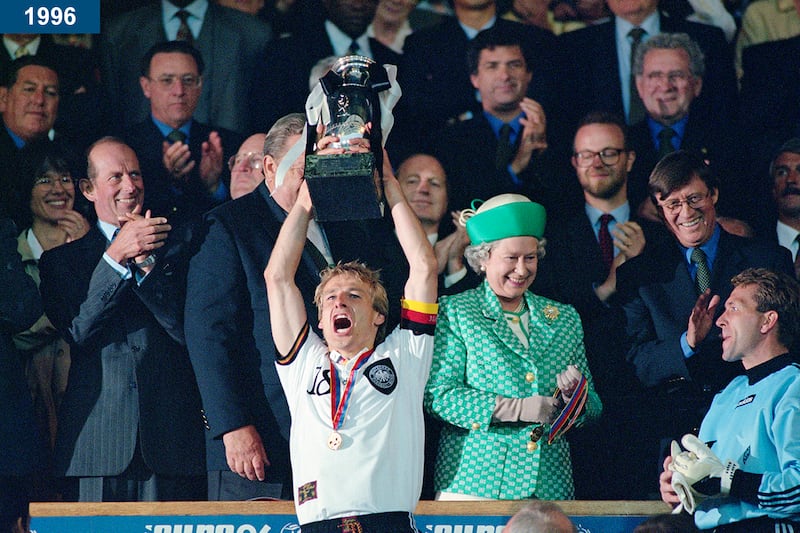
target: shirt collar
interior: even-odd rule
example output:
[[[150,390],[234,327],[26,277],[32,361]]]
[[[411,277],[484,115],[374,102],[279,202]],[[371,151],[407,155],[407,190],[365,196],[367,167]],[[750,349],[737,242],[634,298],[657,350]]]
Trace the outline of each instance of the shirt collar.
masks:
[[[10,57],[12,60],[16,59],[16,53],[17,49],[23,46],[28,50],[29,55],[36,55],[36,54],[41,43],[41,37],[38,36],[25,45],[20,45],[7,37],[8,36],[3,36],[3,44]]]
[[[333,49],[334,55],[339,57],[347,55],[351,44],[354,39],[346,34],[332,22],[329,20],[325,20],[325,28]],[[367,56],[371,57],[371,50],[369,46],[369,38],[366,31],[355,40],[359,46],[359,55]]]
[[[336,350],[330,350],[329,355],[330,359],[336,364],[348,366],[357,360],[359,356],[360,356],[371,348],[364,348],[352,357],[348,359],[346,358]]]
[[[5,127],[5,128],[15,145],[18,149],[22,149],[26,144],[26,142],[20,137],[13,132],[6,126]]]
[[[39,260],[44,252],[43,248],[36,237],[31,227],[27,231],[26,240],[31,252],[31,256],[35,261]]]
[[[780,221],[777,222],[776,230],[779,244],[793,252],[795,252],[795,240],[798,234],[798,230]]]
[[[493,27],[495,25],[497,18],[495,14],[482,28],[477,29],[467,26],[460,22],[458,23],[470,41],[474,39],[477,35],[477,34],[486,29]]]
[[[152,114],[151,117],[154,123],[161,132],[165,138],[171,132],[175,129],[171,127],[155,118]],[[186,141],[188,144],[190,136],[189,137],[192,122],[192,118],[190,120],[177,129],[182,132],[186,135]]]
[[[496,137],[498,137],[500,129],[505,123],[497,117],[486,111],[483,111],[484,115],[487,119]],[[524,113],[521,112],[508,123],[512,129],[512,133],[511,137],[513,142],[521,129],[520,118],[524,116]]]
[[[785,353],[769,360],[745,371],[750,386],[754,385],[763,379],[776,372],[793,363],[794,359],[789,353]]]
[[[110,243],[114,239],[114,234],[119,227],[119,226],[103,221],[98,219],[97,224],[98,228],[103,234]]]
[[[165,0],[161,0],[164,23],[173,19],[179,10],[183,10],[189,13],[191,16],[203,21],[206,12],[208,8],[208,0],[195,0],[182,9]]]
[[[688,113],[687,115],[674,124],[669,127],[673,129],[679,141],[679,147],[684,136],[689,117]],[[661,131],[668,127],[667,126],[656,121],[648,116],[647,121],[653,140],[657,140]]]
[[[715,227],[711,237],[710,237],[708,241],[698,247],[705,253],[709,269],[713,271],[713,266],[717,251],[718,251],[718,246],[721,233],[720,226],[715,221]],[[684,256],[687,262],[691,265],[691,255],[693,248],[685,248],[681,245],[684,251]]]
[[[630,217],[630,206],[627,200],[624,204],[613,210],[609,214],[613,216],[616,223],[623,223],[628,221]],[[585,202],[585,211],[588,218],[593,227],[599,225],[599,219],[605,212],[598,209]]]
[[[657,9],[656,11],[646,18],[639,27],[646,31],[645,40],[650,37],[659,33],[660,33],[660,16]],[[627,39],[630,30],[637,26],[622,18],[614,16],[617,41]]]

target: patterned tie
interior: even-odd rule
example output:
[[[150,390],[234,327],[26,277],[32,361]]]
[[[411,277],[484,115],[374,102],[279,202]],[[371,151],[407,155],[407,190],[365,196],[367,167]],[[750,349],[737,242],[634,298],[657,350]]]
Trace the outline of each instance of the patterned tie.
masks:
[[[672,138],[676,136],[676,131],[669,127],[666,127],[659,132],[658,137],[659,142],[658,155],[658,159],[660,160],[668,154],[675,151],[674,147],[672,143]]]
[[[186,142],[186,134],[180,130],[176,129],[170,132],[167,136],[167,138],[171,143],[180,142]]]
[[[708,266],[706,254],[699,248],[694,248],[691,254],[690,261],[696,265],[696,272],[695,287],[698,294],[701,294],[710,287],[711,278],[711,274]]]
[[[26,46],[22,45],[17,48],[14,54],[16,59],[17,58],[18,58],[26,56],[30,54],[30,53]]]
[[[505,170],[514,155],[514,147],[510,140],[513,129],[509,124],[503,124],[500,129],[496,153],[496,170]]]
[[[598,234],[598,240],[601,252],[601,257],[606,269],[610,269],[614,256],[614,251],[613,240],[609,230],[609,223],[615,219],[611,214],[603,214],[600,218],[600,226]]]
[[[641,28],[635,27],[627,34],[632,38],[631,47],[631,53],[630,60],[631,70],[629,78],[630,95],[628,124],[634,124],[642,120],[645,116],[645,108],[636,88],[635,77],[633,73],[633,64],[637,48],[642,41],[643,37],[647,32]]]
[[[176,15],[180,20],[180,24],[176,36],[176,40],[181,41],[185,41],[192,46],[194,43],[194,38],[192,33],[187,22],[190,15],[187,11],[183,10],[179,10]]]
[[[794,268],[797,280],[800,280],[800,232],[795,238],[795,242],[798,243],[798,251],[796,254],[794,264]]]

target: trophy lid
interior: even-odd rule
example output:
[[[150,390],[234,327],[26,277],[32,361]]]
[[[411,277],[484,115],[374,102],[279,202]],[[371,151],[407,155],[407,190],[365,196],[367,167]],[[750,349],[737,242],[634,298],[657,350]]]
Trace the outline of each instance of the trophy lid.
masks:
[[[376,62],[369,57],[357,55],[350,55],[339,58],[332,66],[330,70],[342,79],[342,86],[351,86],[366,87],[370,76],[369,67]]]

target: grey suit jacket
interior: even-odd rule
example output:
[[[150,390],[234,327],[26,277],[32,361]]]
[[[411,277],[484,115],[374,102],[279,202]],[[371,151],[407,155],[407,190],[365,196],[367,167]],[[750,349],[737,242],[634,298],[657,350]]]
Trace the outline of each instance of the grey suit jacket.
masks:
[[[262,63],[267,42],[272,38],[271,27],[255,17],[209,2],[200,34],[195,38],[195,45],[201,53],[205,64],[202,92],[194,117],[200,121],[247,135],[260,126],[251,123],[252,112],[250,98],[255,72]],[[139,85],[141,59],[151,46],[167,39],[163,25],[160,2],[119,15],[109,22],[103,33],[101,60],[102,77],[107,93],[115,127],[119,130],[143,120],[149,116],[149,105]]]
[[[59,414],[59,432],[56,444],[54,466],[56,475],[79,476],[111,476],[119,474],[129,465],[138,441],[146,464],[157,474],[180,476],[204,474],[202,420],[199,393],[183,341],[182,322],[183,284],[180,259],[170,253],[171,243],[164,247],[156,266],[140,285],[133,279],[125,280],[102,258],[108,240],[95,226],[84,238],[47,251],[40,260],[41,289],[46,312],[63,337],[70,343],[72,361],[68,385]]]

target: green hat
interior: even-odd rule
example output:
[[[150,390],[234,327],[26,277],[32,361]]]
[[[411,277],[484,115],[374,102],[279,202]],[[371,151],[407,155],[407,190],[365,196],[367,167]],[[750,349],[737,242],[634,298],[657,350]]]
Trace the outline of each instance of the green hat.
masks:
[[[517,194],[501,194],[481,203],[473,215],[466,220],[466,230],[472,245],[480,244],[510,237],[523,236],[531,236],[539,239],[543,237],[546,219],[546,213],[543,206],[530,200],[525,196]],[[476,202],[482,202],[475,199],[472,204],[474,209]],[[470,210],[466,210],[465,217],[469,215]]]

